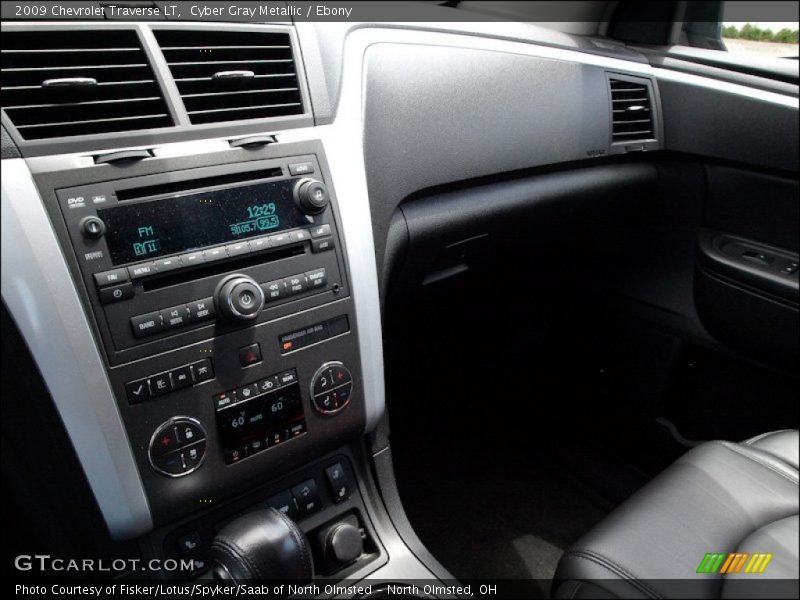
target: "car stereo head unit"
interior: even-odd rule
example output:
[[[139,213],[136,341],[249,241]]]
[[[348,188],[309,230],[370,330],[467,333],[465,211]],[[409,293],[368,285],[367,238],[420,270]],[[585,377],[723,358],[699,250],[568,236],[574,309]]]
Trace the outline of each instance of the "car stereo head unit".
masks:
[[[118,360],[132,359],[217,334],[249,322],[279,317],[288,303],[298,310],[341,296],[347,287],[334,212],[314,154],[286,159],[265,160],[171,172],[61,189],[56,192],[80,269],[93,304],[112,364]]]

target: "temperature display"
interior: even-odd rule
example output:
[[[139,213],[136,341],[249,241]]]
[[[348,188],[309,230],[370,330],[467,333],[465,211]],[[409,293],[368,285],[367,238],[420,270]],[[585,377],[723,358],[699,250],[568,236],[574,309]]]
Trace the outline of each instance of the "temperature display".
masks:
[[[299,387],[297,383],[260,395],[254,395],[251,399],[234,404],[217,412],[217,424],[228,463],[236,462],[242,457],[284,441],[305,431],[304,415]],[[237,397],[250,390],[248,386],[237,391]]]

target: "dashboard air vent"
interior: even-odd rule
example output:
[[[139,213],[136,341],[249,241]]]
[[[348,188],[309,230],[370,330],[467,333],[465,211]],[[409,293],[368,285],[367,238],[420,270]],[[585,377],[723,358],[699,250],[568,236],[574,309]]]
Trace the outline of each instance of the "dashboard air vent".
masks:
[[[137,34],[134,30],[116,29],[112,30],[32,31],[4,31],[0,68],[0,91],[3,108],[22,137],[27,140],[132,131],[173,126],[172,119]]]
[[[625,142],[651,139],[655,137],[653,122],[652,104],[649,85],[625,80],[609,78],[612,106],[612,142]]]
[[[280,117],[304,113],[289,33],[278,32],[208,31],[186,30],[156,30],[155,34],[178,88],[191,122],[195,124]]]

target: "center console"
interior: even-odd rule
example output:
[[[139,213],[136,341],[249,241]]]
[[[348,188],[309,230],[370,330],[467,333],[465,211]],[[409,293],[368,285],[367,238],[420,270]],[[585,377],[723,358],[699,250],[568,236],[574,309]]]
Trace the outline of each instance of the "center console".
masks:
[[[38,182],[95,328],[119,411],[156,526],[171,523],[208,506],[215,506],[332,450],[362,433],[366,424],[358,336],[336,194],[329,180],[321,143],[305,142],[201,156],[173,158],[81,169],[79,182],[74,172],[43,175]],[[292,511],[306,511],[305,499],[292,491]]]

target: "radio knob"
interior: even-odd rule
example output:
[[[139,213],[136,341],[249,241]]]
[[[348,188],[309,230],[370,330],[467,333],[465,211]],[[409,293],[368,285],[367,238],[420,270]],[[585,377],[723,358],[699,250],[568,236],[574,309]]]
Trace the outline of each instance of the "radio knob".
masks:
[[[81,232],[84,237],[91,239],[98,239],[104,235],[106,228],[104,222],[99,218],[95,216],[88,216],[81,220],[80,225]]]
[[[329,194],[327,188],[322,182],[311,179],[302,179],[295,185],[294,192],[294,198],[300,209],[303,213],[311,215],[322,213],[328,205],[330,201]]]
[[[215,295],[218,312],[227,319],[233,321],[248,321],[256,318],[264,305],[264,297],[262,289],[252,278],[239,274],[234,274],[223,279],[217,286]]]

